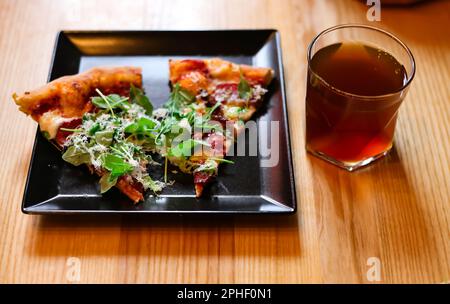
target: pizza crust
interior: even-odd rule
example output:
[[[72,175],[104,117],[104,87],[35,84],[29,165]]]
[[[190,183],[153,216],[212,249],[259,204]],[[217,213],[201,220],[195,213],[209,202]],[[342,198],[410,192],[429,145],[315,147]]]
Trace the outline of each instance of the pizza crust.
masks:
[[[127,96],[131,83],[137,87],[142,87],[142,72],[140,67],[96,67],[82,73],[75,75],[61,77],[35,90],[18,95],[14,93],[13,98],[15,102],[19,107],[19,110],[32,117],[36,122],[45,113],[51,111],[65,118],[71,118],[80,117],[89,110],[86,107],[91,96],[97,95],[95,89],[99,89],[105,94],[115,93]]]

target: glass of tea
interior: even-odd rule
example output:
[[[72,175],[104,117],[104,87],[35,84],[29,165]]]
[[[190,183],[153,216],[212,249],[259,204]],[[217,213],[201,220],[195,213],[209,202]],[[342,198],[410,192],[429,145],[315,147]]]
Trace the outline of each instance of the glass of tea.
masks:
[[[308,50],[308,70],[306,104],[306,149],[314,155],[350,171],[366,165],[388,153],[392,146],[395,127],[399,108],[405,96],[415,73],[415,64],[413,56],[407,46],[393,35],[385,31],[371,26],[351,24],[336,26],[322,32],[313,39]]]

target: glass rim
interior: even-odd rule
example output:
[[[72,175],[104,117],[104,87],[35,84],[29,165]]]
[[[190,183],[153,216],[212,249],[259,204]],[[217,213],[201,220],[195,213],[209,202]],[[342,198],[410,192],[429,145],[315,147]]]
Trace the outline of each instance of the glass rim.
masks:
[[[325,29],[315,36],[309,45],[307,53],[308,58],[308,70],[316,77],[328,87],[332,90],[342,95],[354,98],[363,99],[383,99],[391,97],[400,93],[405,90],[409,86],[415,75],[416,69],[416,65],[414,57],[412,53],[408,47],[401,40],[391,33],[387,31],[380,28],[368,25],[360,24],[341,24],[343,25],[338,25]],[[328,33],[342,28],[359,28],[377,31],[388,36],[397,42],[407,53],[411,62],[411,75],[409,75],[405,84],[400,88],[394,92],[380,95],[362,95],[350,93],[339,89],[333,86],[326,81],[320,76],[311,68],[311,64],[312,56],[311,57],[312,48],[319,38]]]

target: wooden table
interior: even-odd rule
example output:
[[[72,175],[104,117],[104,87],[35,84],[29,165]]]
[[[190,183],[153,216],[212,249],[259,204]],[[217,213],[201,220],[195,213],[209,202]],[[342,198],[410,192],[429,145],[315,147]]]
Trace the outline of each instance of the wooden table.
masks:
[[[0,161],[0,282],[71,282],[158,283],[335,282],[371,283],[374,267],[380,266],[380,282],[448,282],[450,278],[450,105],[450,2],[433,1],[406,9],[382,7],[381,22],[367,22],[366,17],[367,5],[359,1],[204,0],[182,1],[102,1],[0,0],[0,127]],[[36,128],[36,124],[17,110],[10,96],[15,91],[20,92],[43,84],[46,80],[56,32],[61,29],[214,29],[220,28],[276,28],[281,32],[299,212],[292,217],[221,217],[211,220],[204,217],[185,218],[179,217],[95,216],[29,216],[21,213],[20,208]],[[401,111],[395,139],[395,147],[388,157],[361,171],[348,173],[306,154],[304,148],[304,106],[307,45],[317,32],[334,25],[349,22],[368,23],[382,27],[398,35],[412,49],[417,61],[417,74]]]

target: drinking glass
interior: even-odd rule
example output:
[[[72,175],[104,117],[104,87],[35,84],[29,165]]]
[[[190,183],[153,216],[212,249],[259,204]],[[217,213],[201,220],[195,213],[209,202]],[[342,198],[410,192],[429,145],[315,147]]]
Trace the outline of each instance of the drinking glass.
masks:
[[[332,27],[322,32],[315,37],[308,48],[308,66],[306,108],[306,149],[310,153],[342,168],[352,171],[370,163],[387,154],[392,147],[395,127],[399,108],[407,92],[415,73],[415,63],[412,53],[405,44],[392,34],[381,29],[370,26],[350,24]],[[380,52],[385,52],[403,66],[404,78],[401,85],[397,89],[379,94],[371,88],[367,94],[357,94],[348,91],[344,88],[332,85],[326,81],[326,77],[313,67],[314,55],[325,47],[335,45],[339,46],[352,44],[370,47]],[[360,79],[352,79],[352,74],[341,74],[334,78],[340,78],[340,83],[344,84],[348,81],[353,81],[355,87]],[[372,83],[375,87],[381,83]],[[350,57],[347,60],[358,60]],[[367,80],[372,76],[368,73]],[[338,67],[335,73],[340,73]]]

